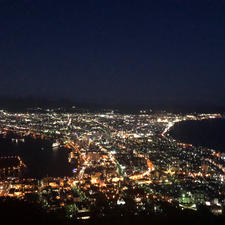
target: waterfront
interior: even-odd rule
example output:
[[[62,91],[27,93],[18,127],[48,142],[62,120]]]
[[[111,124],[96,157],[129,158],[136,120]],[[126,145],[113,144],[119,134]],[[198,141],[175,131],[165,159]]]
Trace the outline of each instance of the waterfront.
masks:
[[[190,120],[199,120],[223,118],[222,114],[174,114],[166,112],[147,113],[143,110],[136,114],[123,114],[105,111],[101,113],[77,113],[61,112],[57,110],[41,109],[41,112],[13,113],[4,110],[0,110],[0,135],[2,139],[1,153],[8,157],[12,155],[19,155],[22,160],[19,168],[14,166],[2,168],[1,196],[22,199],[26,198],[28,194],[35,194],[44,208],[50,212],[58,209],[66,211],[66,216],[70,218],[85,219],[91,219],[93,207],[98,210],[93,213],[98,217],[109,216],[117,209],[120,216],[126,212],[120,211],[131,206],[129,199],[133,199],[131,214],[149,213],[148,208],[152,209],[152,213],[163,212],[163,202],[183,209],[187,208],[196,211],[204,205],[215,214],[222,214],[224,202],[224,182],[225,178],[224,155],[210,149],[182,143],[170,137],[167,131],[177,123]],[[34,177],[39,179],[21,179],[20,173],[25,163],[26,177]],[[53,143],[57,146],[63,146],[63,149],[52,150]],[[104,204],[100,206],[98,202],[103,200]],[[71,172],[76,163],[77,168]],[[104,205],[108,205],[107,211]]]
[[[72,169],[71,164],[68,163],[68,149],[60,148],[54,151],[51,146],[52,142],[48,140],[42,140],[39,138],[35,139],[32,137],[28,136],[24,138],[24,142],[19,139],[17,143],[12,140],[12,134],[8,135],[4,138],[0,135],[0,143],[1,155],[9,155],[11,156],[20,155],[27,167],[24,171],[23,176],[31,178],[35,178],[39,179],[48,176],[57,177],[72,176]]]
[[[213,149],[217,151],[224,152],[225,152],[225,137],[224,139],[225,131],[225,120],[223,119],[210,119],[208,120],[194,120],[182,121],[178,123],[177,123],[171,128],[169,132],[170,136],[171,136],[177,140],[182,142],[192,144],[197,146],[201,146]]]

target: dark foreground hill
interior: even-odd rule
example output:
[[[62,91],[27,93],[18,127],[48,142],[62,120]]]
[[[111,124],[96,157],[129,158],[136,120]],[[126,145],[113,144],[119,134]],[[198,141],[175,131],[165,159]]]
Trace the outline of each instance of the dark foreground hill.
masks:
[[[112,212],[112,214],[105,217],[100,218],[93,214],[92,219],[85,222],[74,219],[67,219],[64,214],[63,210],[57,210],[54,212],[48,212],[42,208],[40,204],[34,203],[28,203],[28,202],[15,199],[5,198],[0,198],[0,210],[1,224],[8,225],[15,225],[19,224],[28,225],[41,225],[45,224],[52,225],[50,224],[59,225],[86,224],[97,225],[164,225],[207,225],[220,225],[224,224],[225,216],[214,216],[204,207],[198,211],[183,210],[179,210],[167,205],[163,206],[167,208],[167,212],[164,214],[136,215],[130,215],[128,211],[127,214],[123,216],[116,216],[115,212]]]

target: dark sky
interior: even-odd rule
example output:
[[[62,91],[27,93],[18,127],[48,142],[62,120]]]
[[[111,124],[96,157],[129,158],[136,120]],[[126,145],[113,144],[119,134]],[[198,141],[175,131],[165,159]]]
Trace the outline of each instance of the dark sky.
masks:
[[[67,98],[77,101],[86,101],[98,103],[121,103],[178,102],[200,102],[206,104],[223,104],[225,99],[224,52],[224,35],[225,19],[224,0],[145,0],[128,1],[104,0],[60,0],[0,0],[0,96],[30,96],[52,98]]]

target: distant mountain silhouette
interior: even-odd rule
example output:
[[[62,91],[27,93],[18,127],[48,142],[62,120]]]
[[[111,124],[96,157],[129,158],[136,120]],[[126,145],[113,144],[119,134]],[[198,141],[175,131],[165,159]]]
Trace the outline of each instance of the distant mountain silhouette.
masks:
[[[107,104],[103,103],[97,103],[93,101],[84,101],[82,102],[78,101],[74,101],[70,99],[51,99],[39,97],[0,97],[0,109],[6,109],[12,111],[23,111],[29,108],[39,107],[46,108],[50,108],[63,107],[68,110],[74,106],[81,109],[86,110],[96,111],[105,109],[112,110],[112,109],[117,110],[121,112],[129,112],[133,113],[137,112],[141,110],[148,110],[150,109],[154,111],[160,111],[165,110],[171,112],[221,112],[221,113],[225,112],[225,105],[216,105],[198,102],[194,102],[190,103],[189,102],[179,103],[180,104],[169,101],[168,102],[146,101],[142,101],[138,104],[134,103],[130,103],[125,102],[120,104],[108,102]]]

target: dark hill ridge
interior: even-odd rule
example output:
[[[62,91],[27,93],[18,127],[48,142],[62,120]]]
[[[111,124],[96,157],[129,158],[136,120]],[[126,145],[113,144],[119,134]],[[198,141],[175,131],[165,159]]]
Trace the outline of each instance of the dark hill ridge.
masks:
[[[28,108],[42,107],[43,108],[54,108],[63,107],[66,111],[70,111],[73,106],[76,106],[76,110],[79,109],[82,111],[101,111],[106,109],[109,110],[118,110],[124,113],[139,113],[140,110],[146,110],[161,111],[165,110],[169,112],[180,113],[180,112],[185,113],[199,112],[200,113],[225,113],[225,106],[220,104],[211,104],[207,102],[188,102],[180,103],[172,101],[166,100],[160,100],[160,101],[152,99],[146,100],[140,100],[138,104],[131,101],[116,102],[108,99],[107,103],[103,103],[92,100],[88,100],[78,101],[71,99],[54,99],[39,97],[8,97],[0,96],[0,109],[4,109],[17,112],[18,111],[27,111]]]

